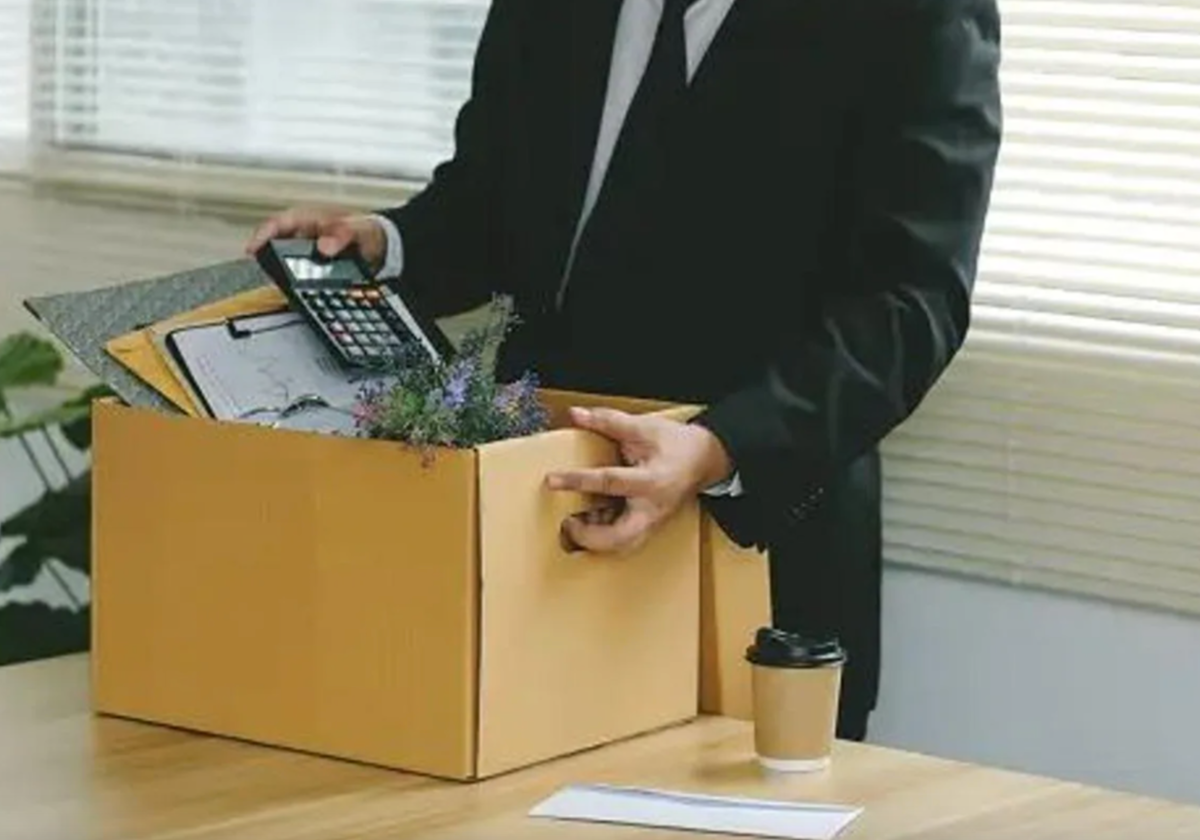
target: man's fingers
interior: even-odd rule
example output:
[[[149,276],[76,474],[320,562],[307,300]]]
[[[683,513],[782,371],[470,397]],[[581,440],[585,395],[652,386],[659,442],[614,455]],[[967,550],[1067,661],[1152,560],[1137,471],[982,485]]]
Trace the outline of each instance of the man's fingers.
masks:
[[[598,433],[616,441],[630,443],[645,442],[645,419],[610,408],[571,408],[570,415],[573,423],[578,426]]]
[[[274,217],[264,222],[257,227],[246,244],[245,251],[248,256],[254,255],[267,241],[280,236],[280,223],[278,217]]]
[[[275,215],[264,222],[255,232],[246,247],[247,254],[252,254],[272,239],[303,235],[304,220],[301,214],[294,209],[290,209]]]
[[[346,249],[356,239],[356,233],[352,226],[346,222],[339,221],[320,230],[317,245],[319,251],[326,257],[334,257]]]
[[[593,469],[571,470],[552,473],[547,477],[547,484],[551,490],[569,491],[613,497],[646,496],[654,489],[654,479],[650,472],[642,467],[602,467]]]
[[[304,208],[291,208],[275,215],[264,222],[256,229],[245,246],[247,255],[252,255],[270,239],[296,237],[316,237],[326,233],[326,229],[344,227],[342,219],[331,219],[329,215],[323,212]],[[349,236],[353,239],[353,231],[349,230]],[[346,246],[342,245],[339,251]]]
[[[564,530],[571,543],[579,549],[595,553],[611,554],[631,551],[644,543],[649,534],[653,523],[648,514],[640,508],[627,507],[624,512],[611,523],[603,524],[593,524],[579,518],[570,518],[564,524]]]

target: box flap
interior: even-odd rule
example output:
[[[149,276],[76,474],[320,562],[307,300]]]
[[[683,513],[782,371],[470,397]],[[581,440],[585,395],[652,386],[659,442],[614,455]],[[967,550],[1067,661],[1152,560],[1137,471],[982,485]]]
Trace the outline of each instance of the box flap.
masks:
[[[733,543],[714,519],[705,514],[701,524],[702,586],[701,665],[700,703],[702,712],[747,720],[753,717],[750,668],[743,657],[758,628],[770,625],[771,615],[768,556],[754,549],[744,549]]]
[[[576,430],[559,430],[532,438],[491,445],[480,449],[481,612],[479,770],[481,777],[687,719],[697,713],[699,656],[699,527],[697,506],[690,505],[668,523],[641,550],[626,557],[604,557],[563,551],[558,529],[563,518],[588,506],[585,498],[545,490],[544,477],[551,469],[616,463],[614,446],[596,435]]]

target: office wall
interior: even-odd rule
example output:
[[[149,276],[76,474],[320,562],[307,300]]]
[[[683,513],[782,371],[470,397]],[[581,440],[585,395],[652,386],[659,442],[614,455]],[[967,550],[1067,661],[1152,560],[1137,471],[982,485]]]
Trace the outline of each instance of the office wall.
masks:
[[[873,723],[872,740],[883,744],[1200,804],[1200,620],[1076,598],[892,567],[886,573],[884,667],[881,706]]]

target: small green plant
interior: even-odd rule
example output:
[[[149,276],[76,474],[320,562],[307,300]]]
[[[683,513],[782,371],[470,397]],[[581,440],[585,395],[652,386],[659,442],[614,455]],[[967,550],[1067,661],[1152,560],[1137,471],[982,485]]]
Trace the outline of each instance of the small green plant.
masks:
[[[89,388],[50,409],[24,418],[16,417],[11,404],[12,393],[18,389],[57,385],[65,362],[53,343],[24,332],[0,340],[0,442],[13,441],[19,446],[43,489],[41,497],[0,524],[0,536],[15,543],[11,551],[0,562],[0,596],[32,583],[44,572],[52,577],[73,606],[72,610],[57,610],[42,604],[10,603],[0,608],[0,664],[87,649],[89,605],[80,603],[54,562],[86,575],[90,573],[90,542],[91,470],[75,472],[70,468],[60,440],[82,452],[91,449],[90,407],[93,400],[110,392],[104,387]],[[35,445],[50,456],[48,461],[37,453]],[[51,472],[62,475],[62,481],[52,481]]]
[[[355,410],[358,429],[367,437],[400,441],[427,452],[437,448],[470,448],[494,441],[538,433],[548,426],[548,414],[539,398],[537,377],[529,372],[514,382],[501,383],[496,380],[494,357],[499,346],[515,322],[510,310],[495,302],[488,323],[466,334],[456,355],[448,362],[437,363],[417,349],[405,356],[394,371],[395,383],[384,386],[374,383],[363,390]]]

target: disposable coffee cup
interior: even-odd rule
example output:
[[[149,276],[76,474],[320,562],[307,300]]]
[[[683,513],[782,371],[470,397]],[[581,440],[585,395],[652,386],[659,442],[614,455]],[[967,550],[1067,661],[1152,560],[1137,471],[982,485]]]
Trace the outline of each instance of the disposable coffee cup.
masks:
[[[767,769],[780,772],[813,772],[829,767],[836,731],[842,672],[847,655],[837,639],[820,640],[765,627],[757,632],[754,642],[746,651],[746,658],[752,667],[752,681],[755,747],[759,763]]]

